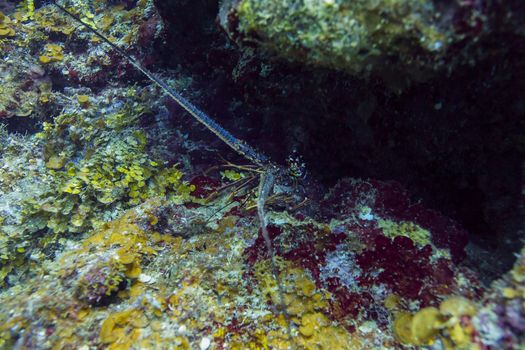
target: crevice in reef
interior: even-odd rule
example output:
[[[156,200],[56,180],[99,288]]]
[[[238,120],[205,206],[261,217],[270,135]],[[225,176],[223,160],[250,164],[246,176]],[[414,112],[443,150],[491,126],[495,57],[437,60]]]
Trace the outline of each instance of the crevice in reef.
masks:
[[[455,72],[442,74],[424,83],[417,83],[399,93],[394,93],[378,80],[365,81],[324,69],[307,68],[276,60],[257,50],[235,47],[216,24],[217,4],[208,0],[204,6],[192,6],[183,2],[170,15],[183,14],[184,22],[165,17],[168,23],[177,23],[168,32],[162,54],[164,65],[175,67],[179,64],[193,77],[192,90],[196,91],[198,103],[210,114],[216,116],[231,131],[281,162],[296,148],[305,158],[311,177],[328,186],[347,176],[399,181],[427,205],[458,221],[470,232],[469,257],[467,263],[480,269],[486,283],[510,269],[524,235],[522,225],[525,220],[522,194],[524,149],[519,140],[523,140],[525,106],[520,94],[525,88],[523,38],[501,37],[504,33],[493,33],[480,46],[492,48],[492,54],[472,66],[456,67]],[[199,137],[199,132],[191,131],[193,137]],[[213,146],[223,149],[218,142]]]

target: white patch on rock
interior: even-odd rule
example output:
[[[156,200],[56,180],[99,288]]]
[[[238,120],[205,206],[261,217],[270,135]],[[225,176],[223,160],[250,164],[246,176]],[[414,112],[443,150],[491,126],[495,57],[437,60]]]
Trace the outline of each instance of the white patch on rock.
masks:
[[[202,338],[199,344],[200,350],[204,350],[208,349],[211,344],[211,340],[209,338],[205,337],[203,338]]]

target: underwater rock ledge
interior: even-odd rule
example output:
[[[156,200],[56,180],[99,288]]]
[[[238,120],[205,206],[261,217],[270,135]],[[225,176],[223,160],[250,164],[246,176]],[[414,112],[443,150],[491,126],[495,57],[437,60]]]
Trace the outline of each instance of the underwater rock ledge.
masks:
[[[488,2],[482,0],[441,2],[432,0],[374,1],[354,1],[334,0],[312,1],[281,0],[277,1],[231,0],[222,2],[219,14],[220,24],[230,37],[241,45],[261,47],[284,59],[314,66],[331,68],[347,72],[358,77],[378,76],[392,84],[399,85],[401,81],[423,81],[442,72],[454,70],[457,66],[475,58],[471,49],[489,29],[490,10]]]
[[[428,205],[437,208],[467,227],[471,235],[469,255],[489,281],[511,268],[520,246],[513,243],[524,237],[525,203],[523,192],[525,151],[520,140],[525,137],[524,102],[521,92],[525,87],[525,28],[519,18],[525,17],[525,10],[520,1],[413,1],[369,2],[364,1],[304,2],[281,0],[272,2],[230,1],[200,1],[196,7],[185,1],[162,1],[157,7],[165,25],[166,44],[159,49],[166,58],[163,64],[188,66],[194,73],[194,86],[200,86],[200,97],[211,113],[220,116],[226,125],[244,139],[251,140],[274,158],[284,160],[295,150],[304,156],[310,174],[328,186],[347,175],[401,181]],[[332,56],[332,46],[324,47],[336,35],[345,33],[344,21],[330,21],[332,12],[356,22],[365,34],[362,44],[371,47],[379,46],[378,56],[372,56],[370,69],[357,72],[328,64],[335,58],[360,65],[361,59],[350,60],[355,52],[349,49]],[[416,25],[417,21],[445,35],[451,43],[438,52],[419,50],[421,33]],[[378,36],[369,35],[365,26],[373,22],[384,12]],[[327,33],[325,40],[315,40],[317,36],[335,27],[342,30]],[[410,22],[406,30],[390,31],[404,21]],[[309,54],[316,58],[326,56],[329,62],[311,62]],[[303,39],[308,41],[314,48],[300,46]],[[318,16],[324,25],[316,27]],[[396,37],[404,40],[381,40]]]

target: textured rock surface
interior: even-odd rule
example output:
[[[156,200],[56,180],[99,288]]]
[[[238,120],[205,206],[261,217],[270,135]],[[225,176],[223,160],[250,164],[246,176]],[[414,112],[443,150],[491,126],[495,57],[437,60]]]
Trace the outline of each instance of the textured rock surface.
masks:
[[[447,75],[439,75],[393,89],[392,80],[363,79],[335,70],[276,60],[267,49],[235,46],[216,24],[217,1],[159,1],[157,10],[151,1],[69,1],[75,11],[236,134],[283,164],[292,149],[298,149],[307,160],[307,177],[279,180],[266,208],[270,234],[282,283],[285,308],[290,316],[293,341],[299,349],[382,349],[418,348],[429,344],[446,349],[510,349],[523,344],[523,253],[515,262],[523,227],[524,64],[523,33],[515,2],[494,2],[482,24],[501,18],[500,26],[476,27],[476,21],[465,23],[465,46],[483,51],[472,56],[472,66],[457,66]],[[27,9],[8,7],[10,20],[2,19],[0,53],[10,74],[9,87],[31,105],[31,126],[16,119],[17,104],[7,105],[0,130],[0,348],[49,348],[282,349],[290,347],[285,318],[279,312],[280,297],[254,206],[258,171],[233,165],[245,161],[193,121],[123,60],[82,27],[76,28],[48,3],[29,15]],[[21,68],[39,65],[38,75],[17,74],[16,61]],[[417,6],[430,3],[409,1],[412,11],[428,11]],[[408,26],[408,47],[419,45]],[[393,40],[380,49],[406,47]],[[396,1],[379,2],[394,12]],[[478,8],[479,2],[464,1],[461,6]],[[41,82],[50,82],[46,91],[38,91]],[[480,280],[496,280],[489,289]],[[455,1],[444,4],[457,10]]]
[[[361,0],[357,1],[343,0],[304,1],[290,0],[268,1],[242,0],[223,2],[221,10],[220,23],[232,38],[243,45],[260,46],[285,59],[314,66],[338,69],[360,77],[378,76],[395,86],[402,86],[404,82],[411,79],[419,81],[463,63],[474,57],[465,57],[465,46],[478,39],[487,29],[485,0],[471,1],[450,1],[446,3],[429,0]]]

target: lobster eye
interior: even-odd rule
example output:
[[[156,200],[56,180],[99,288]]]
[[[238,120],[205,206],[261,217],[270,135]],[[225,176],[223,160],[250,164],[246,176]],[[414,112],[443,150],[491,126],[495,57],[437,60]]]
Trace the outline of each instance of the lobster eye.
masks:
[[[290,176],[298,178],[304,178],[306,174],[306,165],[301,155],[295,150],[288,156],[287,160],[288,172]]]

